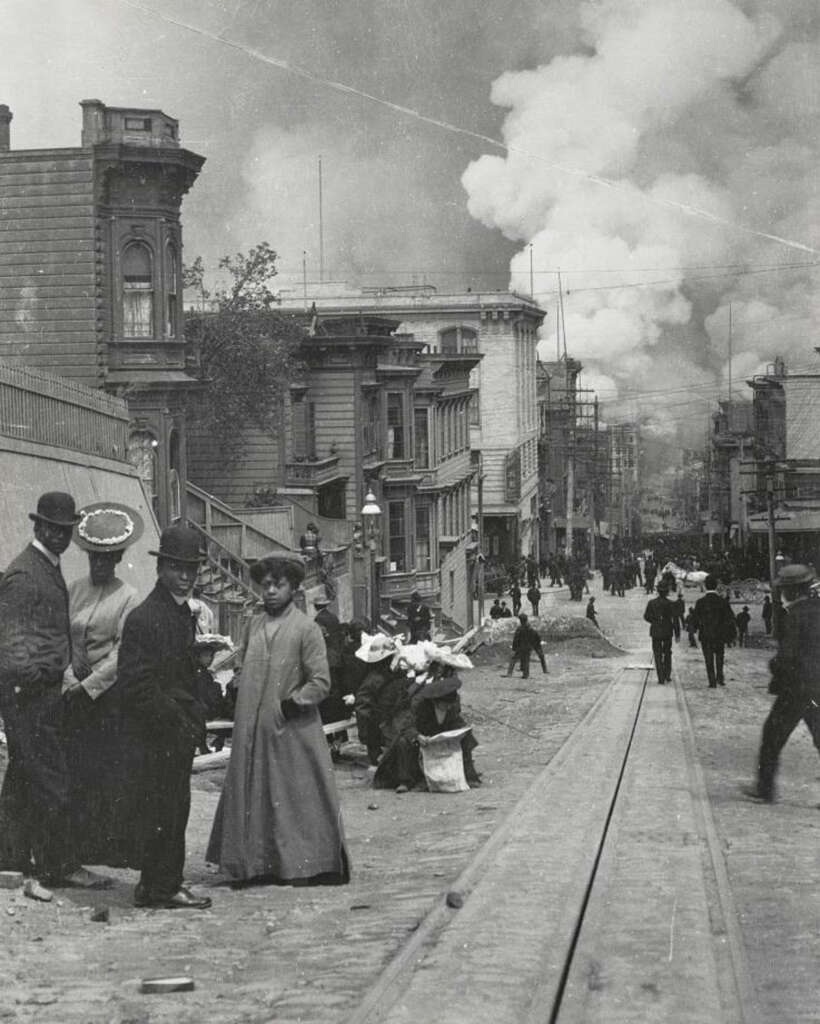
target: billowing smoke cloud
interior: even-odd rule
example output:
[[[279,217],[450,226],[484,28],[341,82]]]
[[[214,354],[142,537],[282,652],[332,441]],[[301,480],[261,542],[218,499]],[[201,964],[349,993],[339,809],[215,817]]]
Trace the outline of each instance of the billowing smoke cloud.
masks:
[[[544,358],[555,358],[556,269],[562,268],[567,346],[571,352],[626,416],[650,413],[655,427],[670,431],[691,424],[701,435],[709,398],[728,385],[729,305],[732,317],[732,379],[755,373],[782,353],[793,366],[812,362],[817,301],[813,292],[818,256],[762,237],[755,230],[818,248],[817,166],[820,155],[820,26],[817,9],[791,2],[746,5],[719,0],[606,0],[584,3],[575,53],[557,56],[533,70],[505,73],[493,83],[492,102],[509,110],[503,125],[507,156],[485,155],[469,165],[462,178],[472,216],[524,245],[511,262],[511,286],[526,290],[532,261],[536,297],[551,311],[540,347]]]

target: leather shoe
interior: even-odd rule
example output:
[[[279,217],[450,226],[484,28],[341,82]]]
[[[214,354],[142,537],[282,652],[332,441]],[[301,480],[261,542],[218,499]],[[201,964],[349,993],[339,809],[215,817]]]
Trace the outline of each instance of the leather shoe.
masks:
[[[57,887],[64,886],[89,890],[99,890],[110,889],[114,883],[110,877],[104,876],[91,871],[83,867],[81,867],[63,878],[57,883]]]
[[[771,804],[776,802],[774,792],[767,792],[761,791],[757,785],[746,785],[741,787],[741,792],[748,798],[760,803],[767,803]]]
[[[146,905],[153,908],[205,910],[211,907],[212,901],[210,897],[197,897],[189,890],[182,886],[176,893],[169,897],[150,900]]]

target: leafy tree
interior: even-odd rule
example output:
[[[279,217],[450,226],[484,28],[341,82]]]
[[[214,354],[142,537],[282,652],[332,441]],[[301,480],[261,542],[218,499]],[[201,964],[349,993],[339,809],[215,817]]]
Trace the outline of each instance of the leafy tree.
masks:
[[[219,266],[226,274],[228,284],[215,290],[212,298],[204,286],[204,268],[200,257],[184,269],[184,287],[197,290],[201,298],[201,309],[186,314],[185,340],[199,352],[198,376],[205,384],[205,390],[194,396],[189,406],[190,419],[195,429],[209,436],[221,452],[229,457],[241,457],[244,446],[244,433],[251,425],[274,433],[279,427],[279,414],[286,389],[302,367],[298,349],[305,332],[297,323],[282,316],[271,283],[276,274],[276,252],[265,241],[244,253],[220,258]]]

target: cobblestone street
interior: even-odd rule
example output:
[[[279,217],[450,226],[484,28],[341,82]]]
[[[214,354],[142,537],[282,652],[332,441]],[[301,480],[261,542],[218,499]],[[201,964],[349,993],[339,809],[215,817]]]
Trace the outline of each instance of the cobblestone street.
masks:
[[[135,910],[130,903],[135,875],[117,871],[117,887],[96,900],[64,889],[55,905],[34,904],[17,893],[0,892],[3,938],[0,955],[4,980],[0,1019],[31,1022],[227,1022],[325,1022],[345,1019],[443,893],[447,891],[595,703],[617,671],[629,664],[648,663],[642,592],[630,591],[626,599],[599,596],[599,615],[606,635],[630,652],[622,658],[592,659],[548,649],[549,677],[537,670],[528,680],[499,678],[503,659],[464,674],[463,704],[480,742],[476,757],[484,787],[454,796],[372,790],[365,765],[346,759],[337,771],[354,871],[350,886],[334,888],[252,888],[236,892],[219,882],[202,861],[222,774],[214,772],[194,778],[194,805],[188,835],[188,879],[214,896],[213,910],[202,914]],[[766,669],[768,653],[755,635],[752,648],[729,651],[726,691],[707,691],[699,651],[688,649],[685,639],[675,647],[673,673],[683,686],[695,730],[697,747],[742,927],[744,943],[766,1020],[815,1020],[816,923],[820,909],[814,885],[818,831],[816,804],[817,759],[806,733],[796,732],[783,758],[782,803],[770,809],[741,801],[737,786],[750,778],[761,724],[767,708]],[[189,972],[197,982],[195,992],[166,996],[139,995],[140,978]],[[546,613],[571,610],[566,592],[547,592]],[[110,923],[91,922],[91,911],[104,900],[110,908]]]

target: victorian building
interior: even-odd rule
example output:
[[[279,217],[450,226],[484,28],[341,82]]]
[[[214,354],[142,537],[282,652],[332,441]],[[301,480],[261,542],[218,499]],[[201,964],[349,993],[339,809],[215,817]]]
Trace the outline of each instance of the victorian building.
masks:
[[[412,334],[424,353],[438,357],[479,357],[469,375],[473,396],[465,413],[475,473],[470,498],[485,556],[507,565],[525,554],[539,554],[536,371],[537,330],[546,314],[530,298],[509,292],[439,294],[432,286],[344,289],[337,296],[309,298],[321,316],[364,314],[388,317],[399,322],[398,333]],[[301,309],[305,300],[283,295],[283,309]]]
[[[160,525],[183,513],[186,471],[184,395],[197,382],[189,375],[182,329],[182,251],[181,202],[204,164],[204,158],[181,147],[178,121],[158,110],[107,107],[98,100],[84,100],[79,147],[13,151],[10,145],[11,110],[0,107],[0,360],[11,364],[31,366],[126,398],[131,419],[126,455],[143,478]]]
[[[248,430],[238,457],[228,467],[201,431],[193,432],[190,443],[191,478],[196,485],[235,507],[244,519],[255,514],[239,507],[263,493],[276,506],[289,505],[301,523],[313,518],[326,545],[354,538],[352,615],[367,622],[388,618],[418,591],[436,613],[463,627],[472,625],[474,550],[470,510],[470,488],[476,472],[471,458],[469,412],[475,394],[469,376],[482,361],[477,352],[427,352],[425,343],[412,334],[399,332],[399,320],[378,314],[340,312],[296,317],[309,330],[301,345],[302,369],[289,386],[272,431]],[[363,524],[361,512],[371,492],[380,511],[377,523]]]

